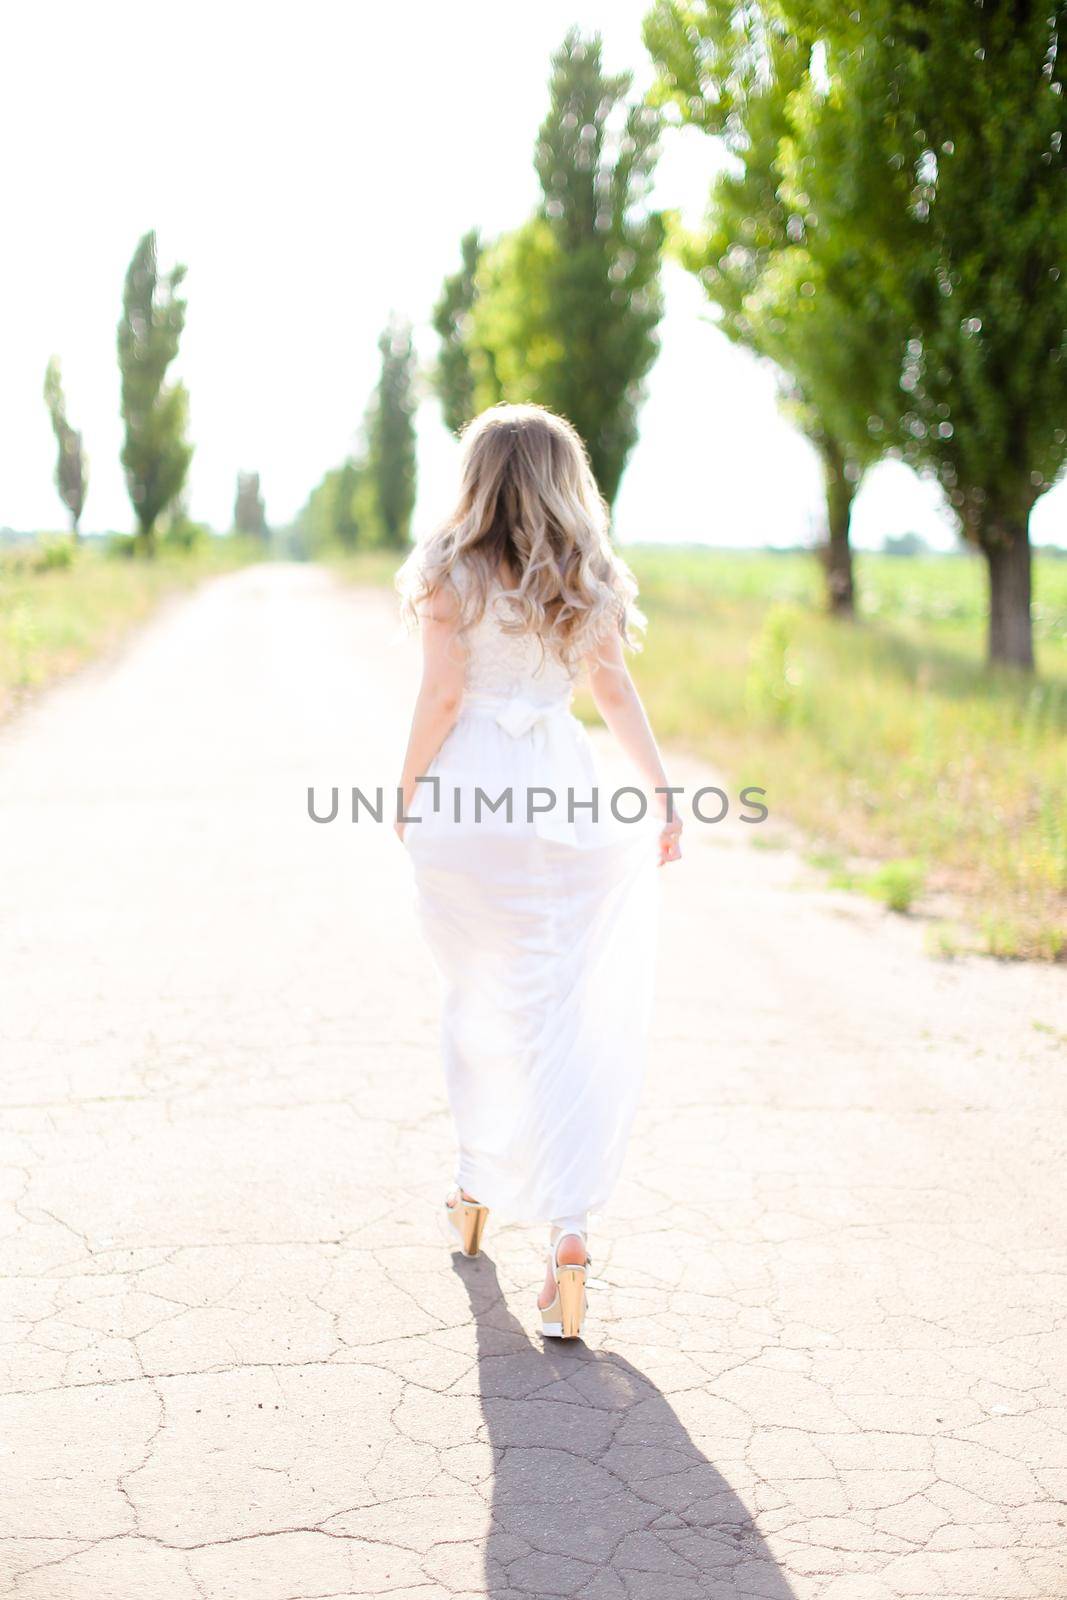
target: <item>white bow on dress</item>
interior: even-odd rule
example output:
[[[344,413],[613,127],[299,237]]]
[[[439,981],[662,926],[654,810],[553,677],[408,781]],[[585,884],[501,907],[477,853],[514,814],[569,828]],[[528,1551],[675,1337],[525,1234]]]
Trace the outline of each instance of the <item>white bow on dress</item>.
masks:
[[[494,710],[495,721],[514,739],[533,733],[543,781],[541,785],[556,794],[552,810],[535,811],[532,820],[534,830],[541,838],[576,846],[579,841],[574,821],[568,820],[568,788],[574,788],[576,799],[588,799],[588,776],[581,758],[581,746],[575,738],[569,710],[570,698],[541,702],[524,695],[512,695],[503,700]],[[516,797],[525,808],[526,796]]]

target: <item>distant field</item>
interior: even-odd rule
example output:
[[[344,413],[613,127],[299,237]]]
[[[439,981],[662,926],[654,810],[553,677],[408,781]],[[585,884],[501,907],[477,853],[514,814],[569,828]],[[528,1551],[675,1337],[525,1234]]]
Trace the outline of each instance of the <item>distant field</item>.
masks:
[[[902,911],[914,905],[932,911],[931,938],[934,949],[977,948],[1002,957],[1064,958],[1067,941],[1067,560],[1038,556],[1035,563],[1035,623],[1040,677],[1033,683],[983,667],[986,590],[982,564],[968,557],[858,557],[862,620],[857,627],[833,622],[820,612],[820,573],[811,555],[740,553],[686,547],[626,546],[650,623],[646,647],[632,665],[661,740],[698,752],[738,782],[766,787],[771,811],[807,831],[814,858],[840,883],[872,893]],[[396,556],[373,553],[339,563],[352,581],[390,582]]]
[[[212,539],[192,553],[162,551],[152,562],[109,556],[95,543],[85,542],[69,565],[60,564],[65,552],[65,539],[0,549],[0,719],[9,714],[29,692],[45,686],[117,642],[132,625],[146,617],[164,595],[253,558],[257,552],[242,540]]]

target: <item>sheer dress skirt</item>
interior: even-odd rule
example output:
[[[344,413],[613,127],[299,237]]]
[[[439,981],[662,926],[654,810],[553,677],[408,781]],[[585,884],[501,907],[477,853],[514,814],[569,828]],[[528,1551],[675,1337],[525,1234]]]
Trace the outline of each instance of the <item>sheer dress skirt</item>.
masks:
[[[588,735],[563,701],[539,705],[524,698],[471,695],[427,776],[438,779],[436,808],[432,785],[420,785],[403,838],[413,869],[419,921],[443,983],[441,1039],[446,1088],[458,1142],[454,1179],[504,1221],[533,1223],[603,1209],[618,1177],[642,1085],[651,1008],[658,916],[657,825],[651,813],[641,821],[621,822],[610,813],[610,791],[599,788],[597,818],[581,806],[599,782]],[[551,815],[527,814],[527,791],[549,789],[557,796]],[[484,805],[475,819],[475,789],[494,800],[510,788],[513,816]],[[636,792],[617,798],[620,817],[640,810]],[[578,802],[569,821],[568,787]]]

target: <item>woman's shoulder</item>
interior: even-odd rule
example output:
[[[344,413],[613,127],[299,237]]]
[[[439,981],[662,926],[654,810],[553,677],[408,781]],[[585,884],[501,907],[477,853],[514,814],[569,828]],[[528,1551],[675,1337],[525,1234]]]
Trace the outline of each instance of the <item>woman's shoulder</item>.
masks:
[[[461,557],[457,557],[452,563],[448,570],[448,578],[457,594],[462,598],[469,594],[475,585],[475,575],[472,563]]]

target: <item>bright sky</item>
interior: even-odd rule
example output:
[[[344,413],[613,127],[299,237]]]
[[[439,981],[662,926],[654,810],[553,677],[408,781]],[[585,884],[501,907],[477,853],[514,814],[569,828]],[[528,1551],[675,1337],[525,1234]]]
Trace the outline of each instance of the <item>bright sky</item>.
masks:
[[[55,447],[40,390],[49,354],[60,355],[71,421],[84,432],[92,466],[85,529],[130,528],[132,519],[121,471],[115,336],[124,272],[140,233],[156,228],[162,266],[186,262],[189,313],[178,371],[191,391],[191,512],[220,528],[230,525],[237,470],[259,469],[271,520],[286,521],[350,446],[377,370],[376,336],[392,308],[412,318],[424,359],[436,349],[428,314],[465,228],[477,224],[489,235],[522,222],[539,195],[530,155],[546,107],[549,58],[571,23],[603,33],[607,70],[632,69],[641,88],[651,75],[639,31],[648,0],[540,0],[536,7],[467,0],[457,7],[424,0],[386,8],[359,0],[306,0],[298,7],[229,0],[186,0],[178,7],[107,0],[96,6],[40,0],[8,16],[6,76],[0,110],[7,230],[0,313],[1,524],[27,530],[65,525],[52,480]],[[640,436],[615,509],[620,539],[698,539],[727,544],[794,543],[817,527],[822,496],[812,451],[777,415],[773,378],[712,327],[697,284],[669,266],[661,355],[650,381]],[[872,473],[856,507],[856,541],[877,545],[885,533],[915,529],[949,547],[955,542],[934,490],[897,465]],[[667,136],[655,200],[699,219],[716,159],[713,143],[694,133]],[[431,401],[420,412],[419,528],[447,510],[454,477],[454,448]],[[1067,517],[1067,485],[1038,507],[1035,536],[1062,539]]]

